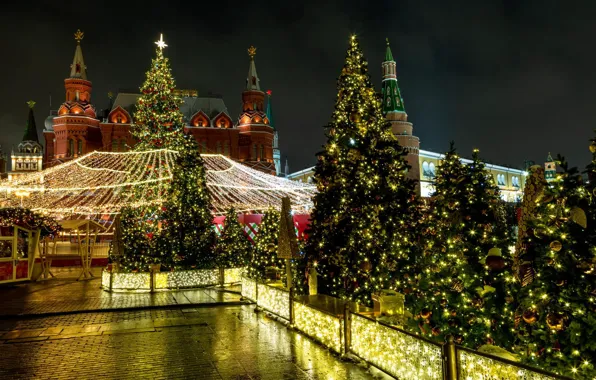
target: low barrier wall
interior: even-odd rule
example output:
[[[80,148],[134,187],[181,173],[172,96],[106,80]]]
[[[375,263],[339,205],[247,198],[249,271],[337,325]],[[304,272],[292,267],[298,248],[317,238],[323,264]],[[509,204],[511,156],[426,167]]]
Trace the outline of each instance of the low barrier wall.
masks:
[[[105,269],[102,273],[102,288],[107,291],[118,292],[141,292],[160,291],[185,288],[195,288],[218,285],[231,284],[240,282],[244,268],[227,268],[223,269],[187,270],[164,272],[133,272],[129,273],[121,272],[113,272]]]
[[[387,325],[361,313],[350,311],[349,306],[345,305],[344,313],[331,313],[303,301],[303,297],[293,297],[293,293],[275,286],[258,282],[242,276],[242,296],[255,302],[257,306],[289,321],[293,327],[339,354],[352,354],[398,379],[444,380],[492,380],[515,379],[538,380],[572,380],[569,378],[553,374],[515,362],[510,361],[455,345],[452,339],[449,343],[440,344],[408,332],[394,326]]]

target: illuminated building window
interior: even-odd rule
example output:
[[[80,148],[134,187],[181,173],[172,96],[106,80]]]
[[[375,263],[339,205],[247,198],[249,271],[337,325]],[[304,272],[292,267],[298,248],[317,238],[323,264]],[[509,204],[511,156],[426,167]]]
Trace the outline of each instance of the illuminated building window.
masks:
[[[436,168],[434,163],[430,162],[431,163],[424,161],[422,165],[423,171],[423,176],[430,178],[434,178],[436,175]]]
[[[512,185],[515,187],[520,187],[519,178],[520,177],[515,176],[513,177],[512,178]]]
[[[497,184],[500,186],[505,186],[506,184],[505,179],[505,175],[503,174],[498,174],[497,177]]]
[[[68,142],[68,149],[67,156],[72,157],[74,154],[74,141],[73,139],[69,139]]]
[[[82,140],[79,140],[77,146],[78,144],[77,149],[77,153],[78,155],[82,155],[83,151],[83,144]]]
[[[435,164],[431,162],[429,165],[429,167],[430,177],[433,178],[436,176],[436,171]]]

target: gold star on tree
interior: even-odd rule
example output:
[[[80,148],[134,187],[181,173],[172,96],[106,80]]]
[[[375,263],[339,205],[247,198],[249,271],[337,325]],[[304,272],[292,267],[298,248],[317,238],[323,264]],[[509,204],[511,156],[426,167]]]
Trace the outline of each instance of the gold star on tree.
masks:
[[[248,49],[248,54],[252,60],[256,54],[257,48],[251,45]]]

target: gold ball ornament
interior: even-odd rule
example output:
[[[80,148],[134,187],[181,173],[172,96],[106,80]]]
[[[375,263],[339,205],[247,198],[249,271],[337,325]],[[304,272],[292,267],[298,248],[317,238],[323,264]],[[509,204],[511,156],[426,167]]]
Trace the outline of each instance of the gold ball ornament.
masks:
[[[535,311],[530,309],[529,309],[524,312],[522,317],[525,322],[529,324],[531,324],[535,323],[537,319],[537,315]]]
[[[426,319],[430,318],[431,314],[432,316],[432,311],[426,308],[425,308],[421,310],[420,314],[421,318]]]
[[[549,248],[555,252],[559,252],[562,248],[562,244],[560,241],[556,240],[554,241],[552,241],[549,246],[551,247]]]
[[[596,141],[594,141],[590,144],[589,149],[591,153],[596,153]]]
[[[548,326],[551,330],[560,331],[564,329],[564,325],[565,317],[563,314],[559,313],[549,313],[546,318],[546,322]]]
[[[454,342],[457,344],[461,344],[463,341],[463,336],[461,335],[455,335],[454,338]]]
[[[491,270],[495,271],[502,270],[506,266],[506,262],[502,255],[501,249],[497,248],[491,248],[488,253],[488,255],[485,260],[485,263]]]
[[[514,297],[511,295],[507,295],[505,298],[506,303],[510,304],[514,302]]]

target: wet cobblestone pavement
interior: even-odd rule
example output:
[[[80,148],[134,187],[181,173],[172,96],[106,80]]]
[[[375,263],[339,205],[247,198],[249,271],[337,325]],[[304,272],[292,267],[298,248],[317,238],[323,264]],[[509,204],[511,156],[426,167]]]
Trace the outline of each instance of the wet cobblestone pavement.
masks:
[[[321,346],[263,314],[254,312],[254,306],[241,306],[123,311],[29,318],[25,320],[0,321],[0,379],[9,379],[184,379],[369,379],[374,378],[366,369],[353,363],[343,361]]]
[[[18,284],[4,285],[0,286],[0,317],[30,315],[55,314],[76,312],[121,309],[163,307],[196,304],[214,305],[223,303],[240,304],[240,295],[222,291],[212,288],[151,293],[108,293],[101,289],[100,268],[94,268],[95,278],[89,280],[75,281],[76,277],[64,276],[60,278],[37,282]]]

